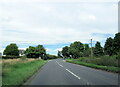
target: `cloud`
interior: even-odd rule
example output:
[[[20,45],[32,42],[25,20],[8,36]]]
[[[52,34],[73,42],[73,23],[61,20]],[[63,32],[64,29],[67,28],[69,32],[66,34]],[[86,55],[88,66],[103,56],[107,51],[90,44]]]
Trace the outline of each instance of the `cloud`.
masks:
[[[59,51],[62,51],[62,48],[58,48],[54,49],[50,48],[46,48],[46,51],[47,53],[57,55],[58,50]]]
[[[8,3],[13,2],[11,3],[21,2],[25,2],[23,3],[28,2],[32,3],[35,2],[39,2],[43,3],[44,1],[44,3],[49,2],[59,2],[57,3],[64,2],[118,2],[120,0],[16,0],[18,1],[14,0],[1,0],[0,2]]]
[[[104,34],[108,34],[112,35],[116,33],[118,30],[118,23],[117,25],[118,19],[117,0],[106,0],[104,3],[104,0],[84,0],[86,1],[80,0],[74,0],[76,1],[70,0],[63,0],[34,0],[7,0],[1,0],[0,3],[1,12],[0,17],[0,26],[1,36],[0,38],[2,43],[7,42],[12,43],[10,42],[21,43],[26,43],[28,46],[29,44],[27,43],[48,45],[53,44],[59,44],[70,43],[76,41],[80,41],[84,43],[89,43],[90,39],[93,38],[96,42],[96,40],[100,40],[101,41],[105,39],[105,36],[104,38],[100,35],[98,35],[99,33]],[[52,51],[53,52],[57,50],[62,47],[59,47],[51,50],[50,46],[47,50],[48,52]],[[94,37],[93,33],[98,33]]]

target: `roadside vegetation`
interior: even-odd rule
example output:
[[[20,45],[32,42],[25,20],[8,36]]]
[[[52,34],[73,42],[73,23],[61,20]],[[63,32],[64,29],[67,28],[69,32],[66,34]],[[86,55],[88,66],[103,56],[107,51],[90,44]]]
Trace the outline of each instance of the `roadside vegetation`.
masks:
[[[118,61],[117,56],[111,56],[113,57],[106,56],[102,56],[100,57],[91,57],[93,58],[89,57],[83,57],[76,59],[66,59],[67,62],[76,64],[83,65],[88,67],[97,68],[95,69],[100,69],[104,70],[118,73],[120,69],[118,65]]]
[[[8,85],[21,85],[30,77],[43,66],[46,62],[45,60],[32,59],[28,59],[24,58],[25,59],[3,59],[2,61],[3,65],[2,78],[2,84],[3,86]]]
[[[59,58],[57,56],[48,54],[46,53],[46,49],[42,46],[44,45],[39,45],[35,47],[31,46],[29,46],[26,50],[22,50],[22,51],[17,48],[19,48],[16,43],[12,43],[8,45],[7,45],[3,53],[4,55],[0,61],[0,62],[2,65],[2,86],[11,85],[21,85],[26,81],[35,73],[48,61],[46,60],[52,59],[54,59]]]
[[[106,41],[104,47],[102,47],[100,42],[98,40],[95,45],[96,46],[90,47],[89,48],[89,44],[84,44],[79,41],[75,41],[75,42],[70,44],[70,46],[67,46],[63,47],[62,51],[58,51],[58,56],[62,57],[62,58],[66,59],[67,62],[78,64],[94,68],[101,69],[114,72],[119,72],[119,62],[118,62],[120,58],[120,33],[116,33],[114,38],[109,37]]]
[[[119,72],[119,65],[118,61],[120,58],[120,33],[116,33],[114,38],[109,37],[106,41],[104,47],[102,47],[100,42],[98,40],[95,45],[95,46],[92,47],[92,45],[90,48],[89,44],[83,44],[83,43],[79,41],[75,41],[75,42],[70,44],[70,46],[67,46],[63,47],[62,51],[58,51],[58,56],[52,55],[46,53],[46,50],[43,45],[39,45],[35,47],[31,46],[30,46],[25,50],[19,50],[17,44],[13,43],[7,45],[3,53],[4,55],[0,61],[0,65],[2,60],[2,80],[3,78],[2,84],[5,85],[21,85],[31,76],[38,70],[50,59],[62,58],[67,59],[66,61],[68,62],[82,65],[99,69],[107,70],[108,71]]]

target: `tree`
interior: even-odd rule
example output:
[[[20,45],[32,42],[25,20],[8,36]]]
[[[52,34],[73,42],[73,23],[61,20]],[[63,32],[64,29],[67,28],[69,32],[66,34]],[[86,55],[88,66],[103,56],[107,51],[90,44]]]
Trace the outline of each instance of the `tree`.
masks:
[[[84,50],[88,50],[89,49],[89,45],[88,44],[84,44]]]
[[[59,58],[55,55],[46,54],[44,59],[46,60],[47,59],[55,59]]]
[[[120,52],[120,33],[116,33],[114,39],[114,50],[115,54],[119,54],[117,53]]]
[[[30,47],[26,49],[25,53],[28,59],[29,58],[38,58],[40,56],[36,55],[36,51],[35,47],[29,46]]]
[[[8,45],[5,49],[3,53],[4,55],[9,56],[19,56],[19,52],[18,47],[16,44],[12,43],[13,44]]]
[[[36,55],[37,55],[42,58],[44,58],[45,54],[46,54],[46,50],[44,49],[43,45],[38,45],[36,48]]]
[[[100,42],[97,42],[95,45],[94,51],[94,55],[97,56],[101,56],[105,53],[103,53],[103,49],[100,44]]]
[[[41,57],[42,59],[46,58],[44,57],[46,53],[46,51],[42,45],[38,45],[37,47],[28,46],[30,47],[26,49],[25,53],[28,58],[37,58]]]
[[[88,44],[84,44],[84,52],[83,53],[84,57],[89,57],[90,55],[90,49]]]
[[[84,46],[81,42],[77,41],[75,42],[71,44],[70,43],[69,54],[74,58],[82,57],[83,56]]]
[[[62,57],[62,52],[60,51],[58,51],[58,57]]]
[[[105,43],[104,49],[105,53],[106,54],[110,56],[112,56],[114,53],[114,38],[113,40],[110,36],[109,39],[108,37]]]
[[[69,48],[70,47],[66,46],[62,49],[62,55],[65,57],[69,57]]]

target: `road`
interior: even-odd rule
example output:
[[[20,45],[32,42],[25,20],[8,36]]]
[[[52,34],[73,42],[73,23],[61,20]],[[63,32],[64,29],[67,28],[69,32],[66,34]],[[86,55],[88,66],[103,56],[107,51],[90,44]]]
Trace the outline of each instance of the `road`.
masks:
[[[104,71],[91,68],[75,64],[68,63],[61,59],[56,59],[54,60],[50,60],[47,64],[43,66],[41,70],[36,74],[33,79],[28,81],[30,82],[26,82],[28,86],[29,85],[117,85],[118,83],[118,74],[113,73]]]

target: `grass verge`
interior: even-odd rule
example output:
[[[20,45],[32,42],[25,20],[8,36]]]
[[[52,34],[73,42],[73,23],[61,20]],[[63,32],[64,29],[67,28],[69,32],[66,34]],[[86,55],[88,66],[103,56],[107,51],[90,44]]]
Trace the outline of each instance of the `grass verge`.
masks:
[[[3,69],[2,74],[3,72],[2,79],[3,77],[2,82],[3,87],[7,85],[21,85],[30,77],[42,67],[46,62],[47,61],[41,60],[33,60],[35,61],[23,62],[22,61],[15,63],[6,63],[4,64],[3,62]]]
[[[66,62],[77,64],[89,67],[93,68],[100,69],[104,70],[118,73],[120,69],[119,67],[109,66],[96,65],[96,64],[89,63],[78,61],[75,59],[67,59]]]

